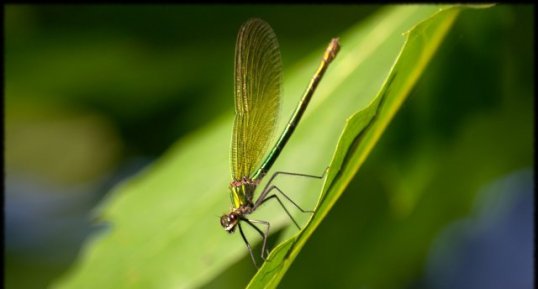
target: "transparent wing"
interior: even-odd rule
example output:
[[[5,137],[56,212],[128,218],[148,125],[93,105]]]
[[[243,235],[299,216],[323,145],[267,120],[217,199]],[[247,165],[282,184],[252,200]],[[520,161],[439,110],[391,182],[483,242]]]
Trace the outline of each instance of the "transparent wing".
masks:
[[[232,176],[234,180],[239,180],[243,177],[250,177],[261,164],[276,126],[279,103],[281,80],[281,58],[277,39],[271,27],[261,19],[251,19],[241,26],[237,39],[235,55],[235,103],[236,113],[232,139],[231,157],[232,167]]]

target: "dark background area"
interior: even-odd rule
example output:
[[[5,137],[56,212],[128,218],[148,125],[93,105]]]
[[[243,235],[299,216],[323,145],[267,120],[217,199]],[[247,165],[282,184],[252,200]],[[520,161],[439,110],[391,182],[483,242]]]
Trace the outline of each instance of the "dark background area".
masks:
[[[286,69],[316,48],[378,10],[379,6],[233,6],[97,5],[85,6],[53,5],[11,5],[5,6],[5,203],[5,288],[43,288],[60,276],[74,262],[83,242],[95,228],[91,224],[92,210],[114,185],[159,158],[174,142],[233,110],[233,54],[237,29],[246,19],[256,16],[269,22],[279,37],[286,79]],[[283,281],[281,288],[397,288],[467,288],[530,288],[532,281],[532,248],[534,92],[534,11],[532,6],[499,5],[485,10],[463,12],[432,62],[349,188],[300,254]],[[254,269],[246,257],[205,287],[210,288],[234,288],[249,281]],[[433,198],[437,195],[467,198],[466,207],[447,198]],[[371,203],[371,211],[356,211],[353,205],[362,202]]]

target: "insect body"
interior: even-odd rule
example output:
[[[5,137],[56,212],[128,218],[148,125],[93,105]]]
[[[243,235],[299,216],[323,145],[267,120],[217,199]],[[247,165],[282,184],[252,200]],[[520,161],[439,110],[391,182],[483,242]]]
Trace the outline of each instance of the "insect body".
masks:
[[[238,228],[256,266],[256,263],[252,249],[241,227],[241,222],[245,222],[257,231],[263,238],[261,258],[266,254],[266,243],[270,225],[267,221],[246,218],[260,206],[271,199],[276,199],[297,227],[301,228],[283,204],[278,194],[284,197],[302,212],[314,212],[302,209],[276,186],[271,183],[279,174],[318,178],[324,177],[297,173],[279,172],[274,173],[255,201],[254,194],[258,185],[273,165],[298,124],[318,84],[332,60],[336,57],[340,47],[337,38],[332,39],[325,53],[320,65],[287,125],[269,153],[267,151],[271,137],[275,129],[280,99],[281,73],[281,58],[277,39],[271,27],[261,19],[251,19],[241,26],[237,39],[235,55],[235,103],[236,113],[233,130],[231,151],[232,169],[232,180],[229,186],[231,199],[233,207],[229,213],[223,215],[220,219],[221,226],[230,234]],[[260,224],[266,227],[264,232],[255,224]]]

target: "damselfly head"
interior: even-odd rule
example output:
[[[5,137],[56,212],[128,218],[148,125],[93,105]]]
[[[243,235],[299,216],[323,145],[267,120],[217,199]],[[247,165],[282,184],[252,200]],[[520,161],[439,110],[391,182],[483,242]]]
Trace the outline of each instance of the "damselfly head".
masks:
[[[236,212],[231,212],[231,213],[223,215],[220,219],[221,226],[229,233],[233,233],[237,224],[239,220],[239,217]]]

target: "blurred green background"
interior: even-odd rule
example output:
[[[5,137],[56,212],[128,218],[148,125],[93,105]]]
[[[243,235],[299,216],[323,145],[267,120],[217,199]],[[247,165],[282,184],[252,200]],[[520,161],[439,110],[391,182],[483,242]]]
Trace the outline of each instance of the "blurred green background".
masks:
[[[127,6],[9,5],[5,7],[5,265],[5,288],[43,288],[59,277],[74,262],[82,244],[98,228],[92,224],[92,211],[114,185],[144,168],[166,151],[175,141],[233,111],[233,54],[237,29],[246,19],[257,16],[271,24],[279,39],[285,69],[316,48],[377,11],[378,6],[173,6],[135,5]],[[462,13],[432,62],[373,152],[337,205],[310,240],[284,279],[281,288],[530,288],[532,281],[532,241],[534,93],[534,7],[501,5],[484,10]],[[245,258],[210,283],[205,288],[237,288],[245,285],[255,270],[245,254]],[[370,211],[356,211],[353,205],[362,202],[371,203]]]

